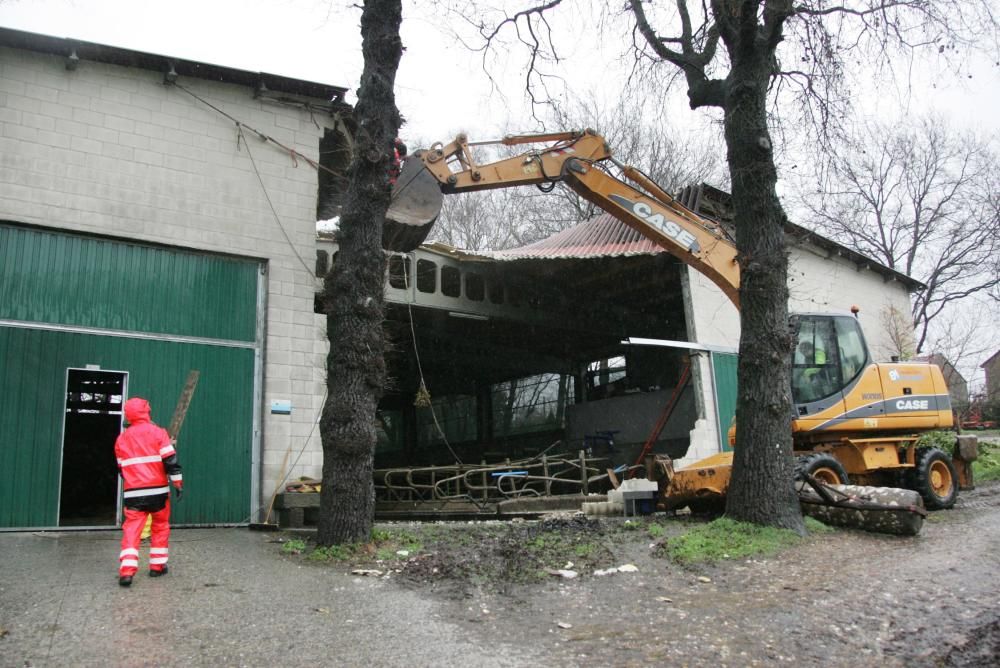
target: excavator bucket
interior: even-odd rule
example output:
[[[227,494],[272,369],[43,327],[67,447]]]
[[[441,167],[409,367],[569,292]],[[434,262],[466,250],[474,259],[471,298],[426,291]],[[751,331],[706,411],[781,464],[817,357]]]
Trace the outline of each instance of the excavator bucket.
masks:
[[[443,197],[438,180],[425,167],[422,161],[413,155],[404,162],[393,191],[392,198],[383,227],[382,244],[383,248],[390,251],[407,252],[414,250],[425,240],[442,207]]]

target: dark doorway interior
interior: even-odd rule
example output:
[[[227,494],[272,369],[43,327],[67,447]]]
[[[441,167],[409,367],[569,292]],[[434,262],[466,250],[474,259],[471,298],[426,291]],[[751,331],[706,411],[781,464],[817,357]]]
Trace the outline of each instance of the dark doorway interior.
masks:
[[[82,369],[68,369],[64,427],[59,526],[115,526],[117,518],[118,474],[113,444],[121,430],[123,417],[122,412],[128,374],[123,372]]]

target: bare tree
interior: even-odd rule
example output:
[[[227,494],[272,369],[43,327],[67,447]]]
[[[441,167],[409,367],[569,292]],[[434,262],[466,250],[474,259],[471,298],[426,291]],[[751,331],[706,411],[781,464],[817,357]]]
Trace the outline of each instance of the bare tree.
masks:
[[[357,129],[355,147],[348,174],[348,187],[341,219],[338,260],[324,282],[330,350],[327,362],[328,397],[320,420],[324,457],[317,543],[324,545],[369,540],[374,518],[373,464],[376,441],[376,410],[385,386],[383,289],[386,261],[382,249],[382,227],[390,200],[389,168],[400,123],[393,86],[402,51],[399,29],[401,18],[401,0],[366,0],[362,11],[361,28],[364,65],[356,110]]]
[[[637,69],[669,71],[665,79],[684,78],[690,107],[720,110],[730,176],[741,276],[741,331],[737,412],[738,429],[732,478],[727,497],[727,514],[736,519],[805,531],[792,483],[792,449],[790,415],[790,339],[787,328],[787,261],[785,243],[786,215],[776,193],[777,173],[769,112],[776,93],[787,92],[798,98],[821,137],[828,135],[839,110],[848,104],[844,71],[846,59],[882,63],[897,50],[930,46],[943,52],[967,46],[985,33],[994,46],[997,27],[989,0],[849,0],[831,3],[819,0],[719,0],[657,4],[628,0],[626,4]],[[551,99],[552,70],[562,58],[553,17],[562,9],[580,13],[580,4],[554,0],[539,0],[514,13],[462,3],[462,16],[477,30],[484,53],[496,49],[504,38],[527,51],[526,93],[533,104]]]
[[[846,245],[928,285],[915,296],[911,317],[916,333],[914,352],[924,352],[932,334],[932,323],[954,305],[977,293],[987,294],[1000,284],[1000,213],[997,206],[997,192],[1000,180],[996,172],[996,156],[985,142],[969,133],[954,133],[941,118],[928,118],[911,126],[891,127],[876,122],[861,127],[854,137],[834,148],[826,181],[805,201],[812,224]]]
[[[884,308],[879,314],[880,324],[888,336],[889,344],[892,350],[886,351],[873,351],[877,354],[884,355],[887,351],[889,356],[904,361],[912,359],[916,355],[912,323],[910,315],[891,305]]]

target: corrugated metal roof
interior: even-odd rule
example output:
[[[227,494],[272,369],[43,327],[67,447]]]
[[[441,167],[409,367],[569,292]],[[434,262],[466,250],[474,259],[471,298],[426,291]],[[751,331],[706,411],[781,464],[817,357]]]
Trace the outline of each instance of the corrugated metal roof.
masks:
[[[510,261],[532,259],[563,259],[605,257],[616,257],[665,253],[662,248],[609,214],[605,213],[585,222],[523,247],[497,251],[468,251],[454,248],[439,242],[426,243],[424,247],[447,253],[460,259],[489,259],[497,261]]]

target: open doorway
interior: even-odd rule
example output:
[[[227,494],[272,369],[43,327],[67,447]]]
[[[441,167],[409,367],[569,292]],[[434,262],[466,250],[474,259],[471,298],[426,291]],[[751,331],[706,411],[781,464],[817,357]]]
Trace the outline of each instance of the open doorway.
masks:
[[[59,517],[59,526],[115,526],[118,516],[119,479],[113,444],[122,428],[124,399],[127,387],[127,372],[86,369],[68,369],[65,399]]]

